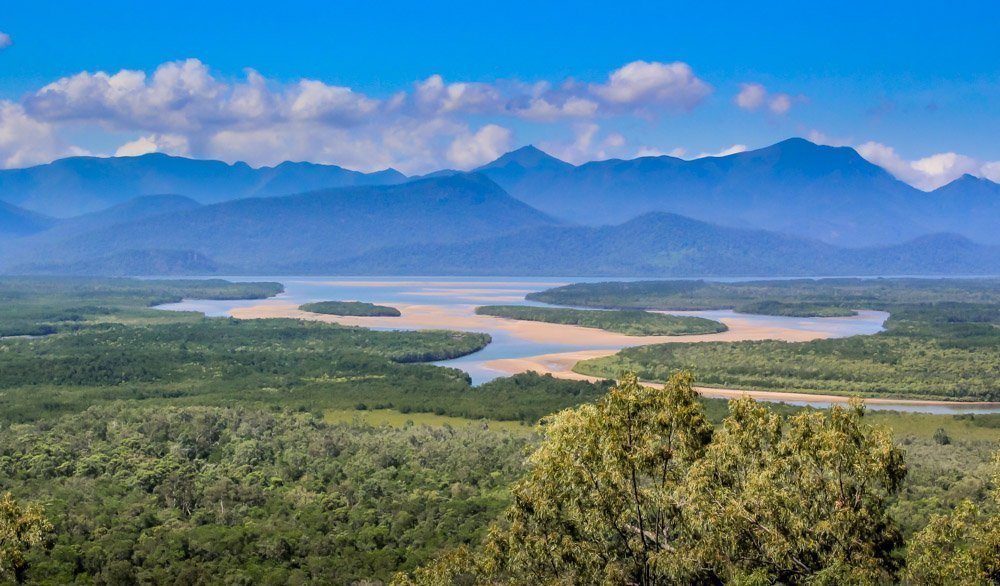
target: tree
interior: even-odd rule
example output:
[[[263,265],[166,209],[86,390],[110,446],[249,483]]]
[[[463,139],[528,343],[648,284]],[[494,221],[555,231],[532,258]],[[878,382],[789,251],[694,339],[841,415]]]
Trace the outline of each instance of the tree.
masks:
[[[487,543],[487,553],[495,561],[493,569],[525,583],[654,583],[659,558],[673,555],[684,532],[680,505],[671,497],[683,481],[692,464],[702,457],[713,431],[692,388],[690,374],[675,374],[662,391],[641,385],[635,375],[627,374],[599,402],[560,412],[544,422],[545,440],[530,459],[531,472],[513,487],[513,503],[507,514],[508,526],[494,529]]]
[[[902,540],[886,510],[886,498],[898,490],[906,474],[902,451],[894,446],[890,431],[863,424],[863,408],[859,402],[849,408],[833,407],[828,414],[812,410],[784,420],[749,397],[730,402],[730,414],[703,457],[693,468],[680,494],[692,541],[687,564],[689,569],[729,583],[838,584],[876,583],[890,579],[898,565],[892,554]]]
[[[0,580],[12,579],[19,583],[24,581],[28,566],[25,554],[32,547],[40,544],[48,533],[52,530],[52,526],[45,518],[41,508],[36,505],[20,506],[10,493],[6,493],[0,499]]]
[[[955,584],[1000,584],[1000,451],[994,457],[993,493],[994,507],[992,514],[986,513],[970,501],[964,501],[949,515],[935,516],[910,542],[907,555],[907,567],[904,577],[908,583],[932,586]]]
[[[803,413],[786,421],[749,397],[730,402],[730,414],[714,434],[691,387],[691,375],[678,372],[659,390],[643,386],[629,373],[599,402],[560,412],[543,422],[544,441],[530,459],[531,472],[513,487],[513,501],[503,522],[493,527],[479,555],[450,556],[413,578],[398,577],[397,584],[512,583],[555,584],[669,584],[682,583],[805,584],[872,583],[892,579],[897,565],[891,554],[901,539],[886,511],[886,498],[897,491],[906,473],[902,452],[893,445],[889,431],[864,424],[862,405]]]

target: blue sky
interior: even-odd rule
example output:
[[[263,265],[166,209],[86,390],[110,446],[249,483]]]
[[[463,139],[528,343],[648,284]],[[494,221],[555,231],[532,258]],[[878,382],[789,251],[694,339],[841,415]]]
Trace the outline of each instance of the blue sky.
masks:
[[[7,1],[0,15],[0,46],[0,106],[0,166],[22,166],[73,153],[130,154],[151,150],[269,165],[286,158],[336,163],[365,170],[391,165],[412,173],[440,167],[471,167],[506,149],[531,142],[572,161],[666,153],[687,157],[763,146],[793,135],[852,146],[905,180],[929,188],[966,171],[1000,180],[1000,2],[839,2],[832,8],[804,2],[747,3],[363,2],[108,2],[92,3]]]

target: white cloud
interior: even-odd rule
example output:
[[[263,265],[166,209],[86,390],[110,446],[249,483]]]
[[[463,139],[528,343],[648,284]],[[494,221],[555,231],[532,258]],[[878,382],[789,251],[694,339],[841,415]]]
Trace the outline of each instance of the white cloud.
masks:
[[[776,94],[771,97],[768,103],[769,110],[776,114],[783,114],[789,111],[792,106],[792,98],[787,94],[780,93],[782,94]]]
[[[493,124],[489,124],[481,128],[474,134],[459,136],[450,145],[447,152],[447,157],[450,162],[462,169],[469,169],[490,162],[511,149],[511,130]]]
[[[492,83],[449,81],[435,74],[387,98],[376,98],[348,88],[309,78],[288,83],[269,80],[253,69],[246,69],[244,79],[217,78],[198,58],[164,63],[150,73],[134,70],[82,72],[56,80],[23,99],[26,117],[55,129],[70,127],[127,132],[139,137],[118,148],[123,155],[157,151],[228,160],[245,160],[251,164],[273,164],[288,159],[335,163],[363,170],[393,166],[405,172],[425,172],[451,163],[470,167],[511,139],[501,120],[513,118],[548,123],[589,121],[599,117],[650,116],[662,110],[691,109],[712,90],[684,63],[632,62],[610,73],[606,84],[586,85],[569,80],[528,83],[500,80]],[[617,133],[587,143],[585,125],[576,127],[576,139],[564,147],[578,154],[604,157],[623,148],[626,139]]]
[[[288,108],[287,117],[293,120],[310,121],[322,121],[335,126],[349,126],[357,123],[375,112],[378,106],[378,102],[344,87],[326,85],[322,82],[313,80],[302,80],[288,94]]]
[[[0,49],[4,49],[12,45],[12,40],[9,34],[0,31]]]
[[[847,146],[851,144],[852,140],[828,136],[828,135],[823,132],[813,129],[807,135],[807,139],[815,144],[840,147],[841,146]]]
[[[616,132],[607,133],[602,135],[601,128],[598,124],[591,122],[580,122],[573,125],[573,138],[571,142],[544,142],[540,144],[541,149],[562,160],[575,164],[579,164],[591,161],[627,156],[625,149],[627,142],[624,136]]]
[[[985,163],[980,169],[982,176],[992,181],[1000,183],[1000,161]]]
[[[553,121],[562,118],[590,118],[596,115],[599,107],[597,103],[586,98],[570,97],[560,104],[551,102],[545,97],[536,97],[529,100],[527,107],[513,106],[512,111],[519,117],[531,120],[542,121]]]
[[[766,88],[763,85],[755,83],[742,83],[740,91],[734,99],[735,102],[740,108],[751,111],[758,109],[763,104],[767,94]]]
[[[415,99],[418,106],[424,111],[436,114],[442,114],[455,112],[476,113],[487,113],[497,111],[504,101],[498,90],[489,84],[481,83],[468,83],[460,82],[445,84],[441,75],[433,75],[422,82],[416,84]]]
[[[21,105],[0,99],[0,168],[20,167],[47,162],[59,157],[81,154],[85,154],[83,150],[68,146],[59,139],[51,125],[31,118]]]
[[[806,101],[804,96],[794,97],[785,93],[771,93],[760,83],[741,83],[739,91],[732,101],[740,108],[749,111],[756,111],[766,104],[769,111],[777,115],[785,114],[791,109],[795,101]]]
[[[138,156],[157,152],[179,156],[190,156],[190,145],[185,137],[177,135],[162,135],[155,134],[144,136],[124,144],[117,149],[114,156],[119,157]]]
[[[708,157],[722,157],[747,151],[748,149],[747,145],[741,144],[735,144],[731,146],[714,153],[701,152],[692,159],[696,159]]]
[[[711,91],[711,86],[696,76],[688,64],[681,62],[666,63],[656,62],[634,61],[612,72],[605,84],[591,84],[590,89],[593,94],[612,104],[643,107],[658,105],[685,110],[690,110],[700,103]]]
[[[966,174],[993,179],[1000,179],[1000,161],[987,162],[953,152],[947,152],[935,154],[915,160],[906,160],[897,153],[894,148],[877,142],[871,141],[858,146],[856,150],[867,160],[882,167],[897,178],[918,188],[929,191],[942,186]]]

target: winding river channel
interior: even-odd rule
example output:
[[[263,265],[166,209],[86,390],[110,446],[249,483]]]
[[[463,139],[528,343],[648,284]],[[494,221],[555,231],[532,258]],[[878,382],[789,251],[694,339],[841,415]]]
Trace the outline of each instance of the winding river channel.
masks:
[[[587,379],[571,370],[578,360],[613,354],[624,347],[670,342],[727,341],[772,339],[798,341],[874,334],[882,330],[888,313],[863,310],[853,317],[803,318],[740,314],[727,310],[676,312],[668,313],[706,317],[726,323],[728,331],[715,334],[678,336],[630,336],[584,327],[512,320],[474,314],[475,306],[494,304],[543,305],[524,300],[527,293],[574,282],[595,281],[600,279],[417,277],[393,278],[299,277],[225,277],[231,281],[271,280],[283,283],[286,292],[266,300],[190,300],[158,306],[162,309],[202,312],[210,316],[229,316],[246,319],[286,317],[331,322],[386,330],[403,329],[448,329],[489,333],[494,340],[485,349],[470,355],[436,364],[463,369],[477,385],[501,376],[532,370],[565,378]],[[343,317],[313,314],[297,310],[302,303],[326,300],[355,300],[395,306],[403,314],[399,317]],[[1000,404],[953,403],[883,399],[867,399],[868,408],[935,413],[1000,412]],[[845,401],[845,397],[759,391],[748,393],[762,400],[821,407]],[[698,388],[705,396],[734,397],[748,392],[739,390]]]

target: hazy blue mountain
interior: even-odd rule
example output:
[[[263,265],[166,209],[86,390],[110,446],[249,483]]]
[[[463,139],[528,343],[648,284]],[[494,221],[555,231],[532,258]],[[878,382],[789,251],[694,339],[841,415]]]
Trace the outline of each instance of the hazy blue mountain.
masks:
[[[967,235],[972,234],[983,235],[976,239],[994,244],[1000,242],[1000,184],[966,174],[952,182],[932,192],[936,207],[927,211],[931,224],[940,231],[952,231]],[[960,218],[963,225],[960,229],[951,218]]]
[[[428,274],[591,276],[635,277],[857,275],[894,274],[997,274],[1000,270],[1000,247],[979,245],[956,235],[933,235],[890,247],[843,248],[821,242],[769,232],[718,226],[672,214],[651,213],[614,227],[544,227],[473,243],[380,250],[346,261],[316,266],[317,272],[348,274]]]
[[[366,174],[331,165],[286,162],[274,167],[252,168],[244,163],[228,164],[220,161],[196,160],[155,153],[134,157],[72,157],[29,168],[0,170],[0,199],[34,211],[58,217],[69,217],[100,210],[142,195],[173,193],[187,196],[206,204],[247,197],[282,195],[324,188],[360,185],[377,185],[399,183],[407,178],[394,170]]]
[[[913,188],[868,161],[851,148],[821,146],[802,139],[790,139],[762,149],[721,157],[707,157],[689,161],[667,156],[593,162],[576,166],[557,160],[530,146],[507,154],[479,169],[516,197],[544,212],[574,223],[593,225],[623,222],[649,212],[669,212],[728,226],[765,229],[848,246],[859,246],[896,243],[933,232],[952,231],[986,243],[1000,243],[997,226],[1000,209],[995,201],[976,213],[963,207],[959,196],[945,203],[937,192],[929,194]],[[986,227],[969,219],[990,210]]]
[[[156,276],[179,275],[209,275],[227,271],[222,267],[201,254],[190,251],[136,250],[122,252],[97,258],[70,262],[40,262],[36,264],[21,265],[18,272],[24,274],[72,275],[86,276],[98,275],[105,276]]]
[[[44,230],[50,227],[55,223],[53,219],[24,209],[0,200],[0,239],[5,239],[11,237],[18,237],[33,234]]]
[[[20,234],[18,238],[5,238],[0,251],[9,258],[16,258],[84,234],[119,224],[122,224],[160,215],[178,212],[195,208],[201,205],[188,197],[173,195],[155,195],[139,197],[104,210],[61,220],[48,220],[42,229],[29,234]]]
[[[4,269],[90,261],[129,251],[192,251],[220,265],[253,271],[259,270],[280,271],[283,267],[328,262],[391,246],[427,245],[481,239],[554,223],[552,219],[515,199],[484,176],[463,175],[414,181],[392,186],[373,186],[331,189],[280,197],[252,198],[220,203],[110,226],[57,242],[24,250],[19,256],[5,260]]]

